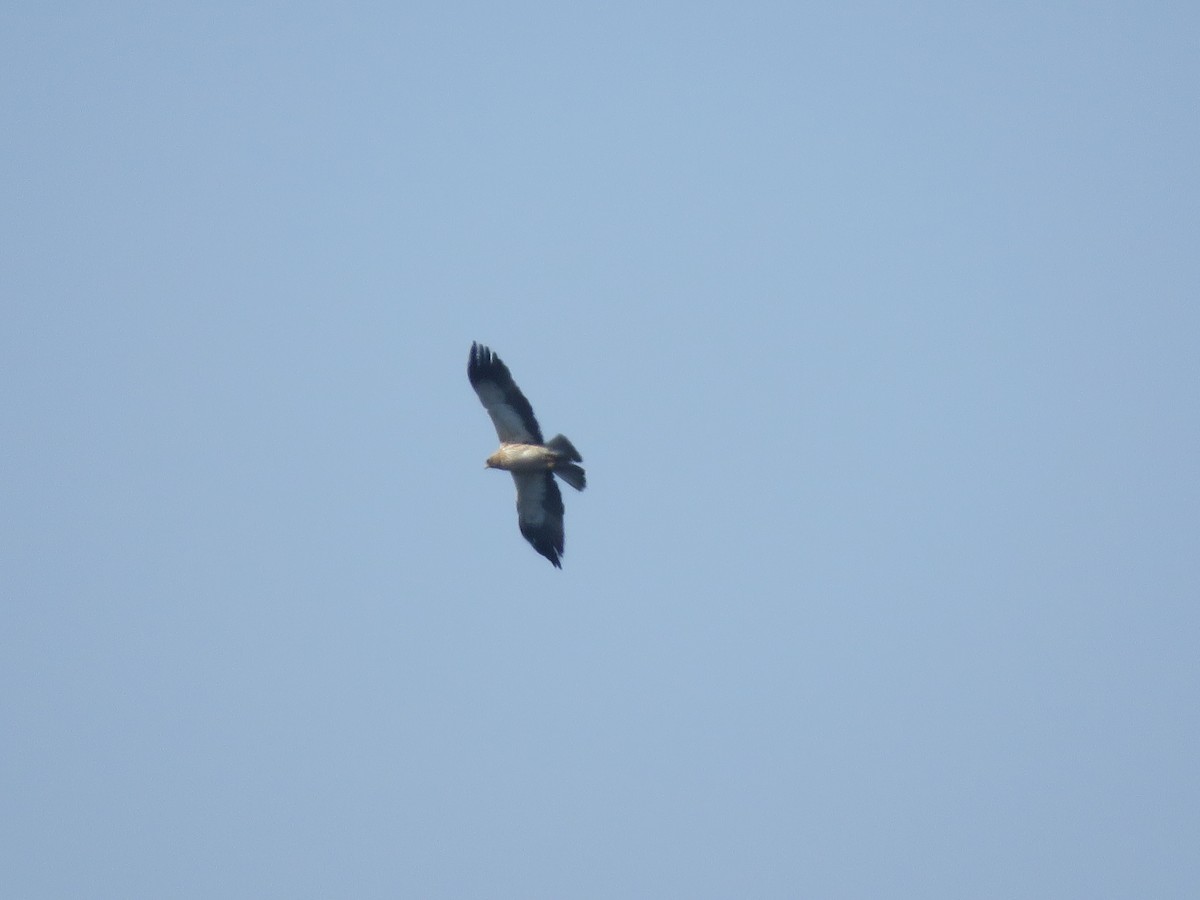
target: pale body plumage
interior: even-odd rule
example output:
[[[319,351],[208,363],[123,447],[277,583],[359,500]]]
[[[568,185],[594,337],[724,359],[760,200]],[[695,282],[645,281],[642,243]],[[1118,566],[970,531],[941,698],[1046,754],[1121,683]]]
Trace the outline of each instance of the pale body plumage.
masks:
[[[543,445],[516,443],[505,444],[486,460],[487,467],[517,472],[533,472],[551,470],[559,456]]]
[[[584,469],[577,464],[583,459],[568,439],[560,434],[545,442],[529,403],[515,383],[503,362],[485,346],[473,343],[468,365],[469,380],[496,427],[502,446],[486,460],[486,467],[511,471],[517,490],[517,506],[520,531],[536,550],[560,569],[565,542],[563,520],[565,509],[554,475],[558,476],[578,491],[587,487]]]

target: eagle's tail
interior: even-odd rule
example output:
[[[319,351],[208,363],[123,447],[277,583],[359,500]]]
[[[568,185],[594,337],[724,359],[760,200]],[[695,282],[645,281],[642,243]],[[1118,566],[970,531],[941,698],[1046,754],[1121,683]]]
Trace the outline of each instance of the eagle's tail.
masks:
[[[586,486],[586,480],[585,471],[582,467],[575,463],[562,461],[555,464],[553,471],[569,485],[579,491],[582,491]]]
[[[582,491],[586,486],[586,478],[584,469],[576,463],[582,462],[582,458],[576,449],[566,437],[560,434],[547,441],[546,447],[555,453],[558,458],[555,463],[553,471],[568,484],[577,490]]]
[[[582,457],[571,443],[565,436],[558,434],[546,443],[546,447],[554,452],[557,456],[573,462],[582,462]]]

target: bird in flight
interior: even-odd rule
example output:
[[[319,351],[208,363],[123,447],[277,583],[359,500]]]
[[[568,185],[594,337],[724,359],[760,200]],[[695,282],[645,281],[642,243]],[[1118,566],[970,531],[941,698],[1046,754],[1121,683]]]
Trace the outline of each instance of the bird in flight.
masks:
[[[564,551],[564,507],[561,494],[555,480],[555,475],[580,492],[587,486],[581,456],[568,439],[560,434],[545,442],[530,404],[514,381],[506,365],[486,346],[473,342],[468,363],[469,381],[492,420],[502,445],[486,460],[485,467],[510,471],[516,485],[518,522],[521,533],[537,552],[561,569],[561,557]]]

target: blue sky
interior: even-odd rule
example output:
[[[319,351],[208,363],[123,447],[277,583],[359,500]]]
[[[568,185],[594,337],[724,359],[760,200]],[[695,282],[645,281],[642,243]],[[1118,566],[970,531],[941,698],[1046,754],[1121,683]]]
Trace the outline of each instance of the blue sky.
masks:
[[[1200,73],[1197,8],[1184,3],[750,4],[7,4],[0,14],[0,295],[3,299],[0,691],[5,735],[0,888],[9,897],[1193,897],[1200,893],[1200,420]],[[568,496],[565,569],[557,572],[519,537],[510,478],[481,468],[496,438],[464,375],[470,341],[485,341],[506,360],[549,433],[566,432],[586,457],[590,489]]]

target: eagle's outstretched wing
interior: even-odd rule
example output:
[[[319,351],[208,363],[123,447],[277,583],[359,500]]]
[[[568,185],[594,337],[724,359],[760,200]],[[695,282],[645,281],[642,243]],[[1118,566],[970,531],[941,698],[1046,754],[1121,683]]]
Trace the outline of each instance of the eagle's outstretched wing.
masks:
[[[542,444],[543,440],[541,431],[529,402],[515,383],[506,365],[486,346],[472,343],[468,366],[469,380],[492,420],[501,442]],[[559,528],[561,543],[561,503],[560,499]]]
[[[564,505],[560,491],[552,473],[524,473],[512,472],[517,491],[517,508],[520,532],[537,552],[545,557],[557,568],[561,568],[560,558],[564,550]]]

